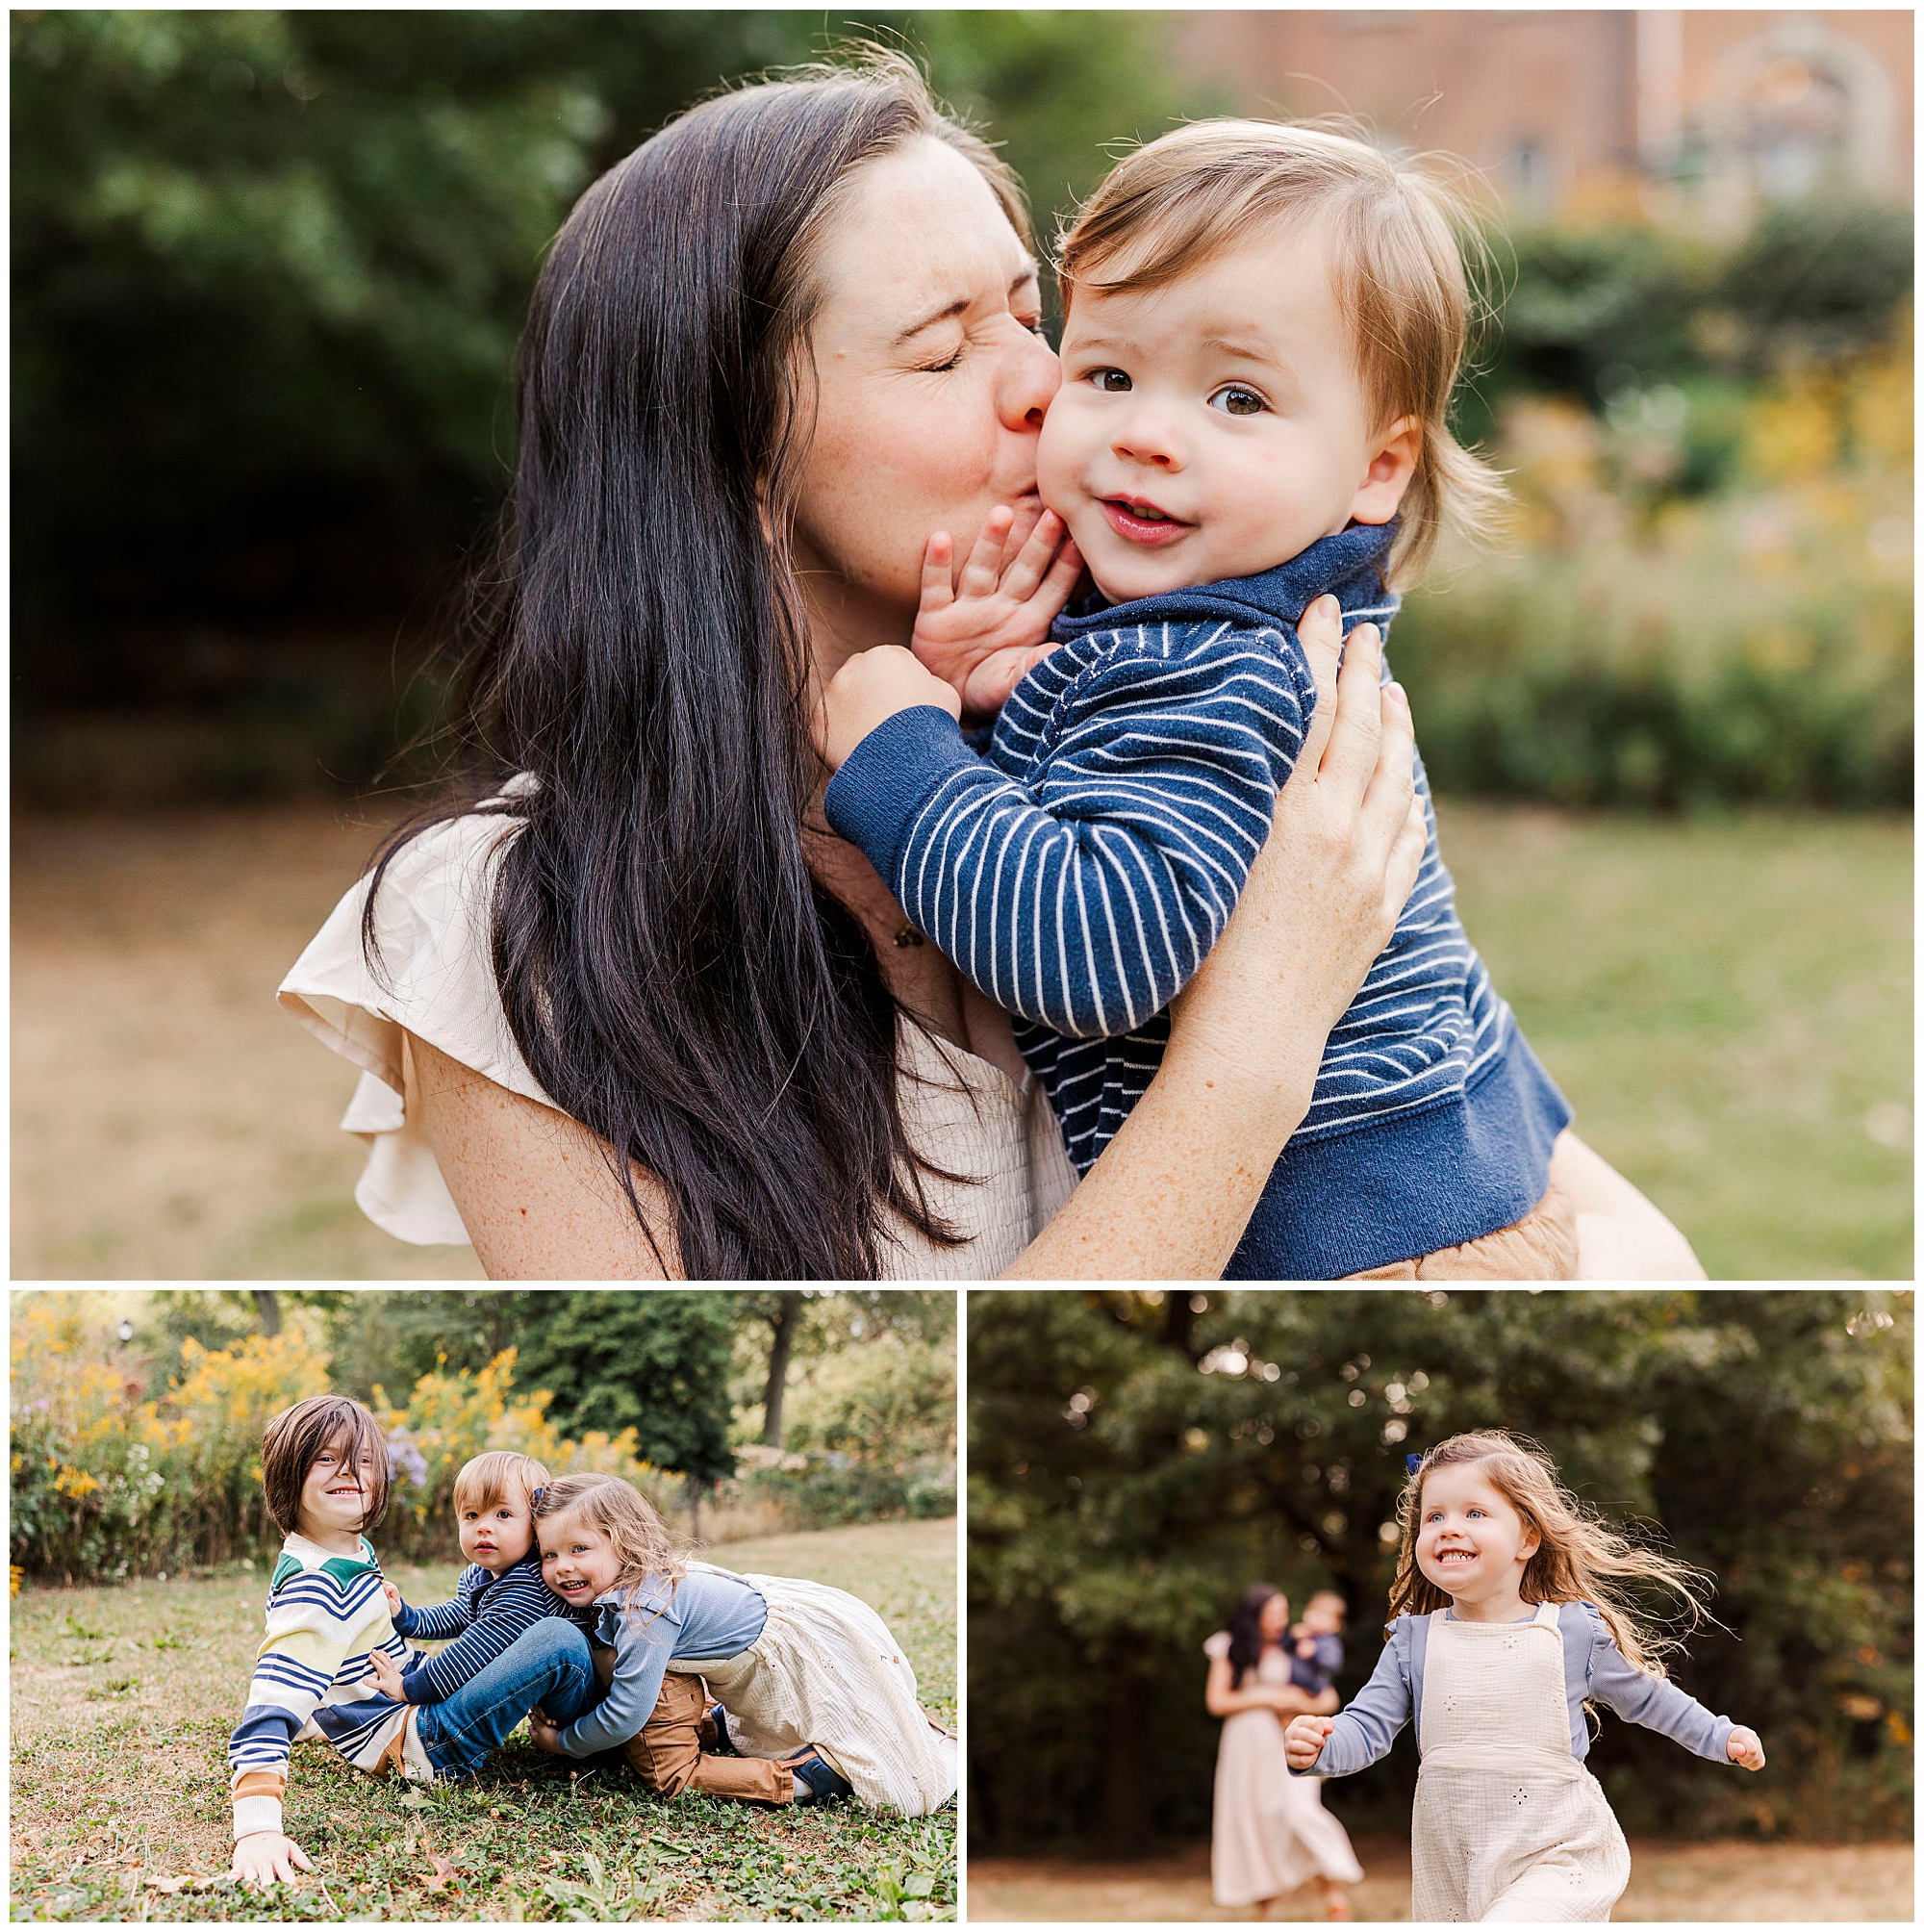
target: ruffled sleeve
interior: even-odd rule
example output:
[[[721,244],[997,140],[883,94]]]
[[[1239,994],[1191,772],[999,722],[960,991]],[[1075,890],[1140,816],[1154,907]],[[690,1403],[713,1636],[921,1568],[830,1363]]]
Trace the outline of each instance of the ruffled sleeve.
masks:
[[[362,922],[370,881],[362,878],[343,897],[278,989],[281,1004],[326,1045],[361,1069],[362,1076],[341,1126],[367,1141],[369,1158],[355,1191],[361,1209],[387,1232],[410,1243],[466,1245],[468,1238],[432,1152],[406,1109],[401,1035],[409,1032],[510,1091],[552,1106],[514,1042],[494,973],[490,930],[492,888],[501,851],[518,829],[517,822],[484,812],[437,825],[404,846],[390,867],[375,900],[373,956],[363,951]]]
[[[1219,1632],[1206,1639],[1202,1647],[1206,1655],[1213,1661],[1225,1661],[1228,1658],[1231,1641],[1230,1634],[1224,1632]]]

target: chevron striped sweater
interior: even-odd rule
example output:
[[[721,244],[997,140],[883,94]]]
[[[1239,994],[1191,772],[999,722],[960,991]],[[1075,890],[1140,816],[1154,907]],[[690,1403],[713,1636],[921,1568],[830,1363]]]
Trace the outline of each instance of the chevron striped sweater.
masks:
[[[827,787],[827,819],[869,856],[913,923],[1015,1020],[1018,1044],[1053,1102],[1073,1162],[1086,1173],[1149,1086],[1168,1040],[1167,1007],[1219,939],[1270,829],[1277,793],[1295,765],[1315,705],[1314,681],[1294,626],[1310,600],[1334,592],[1347,631],[1365,620],[1386,628],[1400,602],[1381,576],[1396,526],[1354,525],[1262,575],[1188,589],[1056,621],[1056,648],[1014,690],[980,758],[943,710],[925,706],[897,714],[863,739]],[[1430,829],[1419,876],[1393,936],[1327,1043],[1309,1110],[1272,1175],[1228,1274],[1239,1279],[1329,1279],[1430,1254],[1512,1225],[1546,1192],[1550,1146],[1570,1113],[1494,990],[1457,918],[1420,759],[1416,777]]]
[[[378,1560],[364,1538],[359,1556],[342,1557],[295,1533],[287,1537],[271,1581],[266,1614],[266,1635],[229,1750],[235,1836],[282,1828],[282,1807],[291,1744],[298,1736],[321,1737],[360,1768],[372,1771],[402,1737],[408,1708],[381,1695],[370,1672],[369,1653],[382,1649],[400,1669],[409,1665],[409,1650],[390,1619]]]

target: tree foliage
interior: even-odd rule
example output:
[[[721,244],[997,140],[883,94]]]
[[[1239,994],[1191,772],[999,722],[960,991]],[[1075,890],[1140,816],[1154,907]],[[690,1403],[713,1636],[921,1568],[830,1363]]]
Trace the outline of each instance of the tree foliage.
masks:
[[[976,1294],[970,1319],[972,1818],[985,1844],[1091,1835],[1124,1847],[1206,1828],[1216,1727],[1202,1711],[1202,1644],[1249,1583],[1265,1577],[1296,1595],[1331,1585],[1351,1603],[1346,1698],[1374,1669],[1395,1545],[1386,1534],[1407,1452],[1471,1427],[1505,1426],[1538,1439],[1581,1496],[1717,1573],[1716,1627],[1698,1631],[1673,1673],[1692,1694],[1763,1733],[1772,1765],[1743,1784],[1608,1716],[1590,1762],[1631,1831],[1872,1834],[1898,1830],[1911,1812],[1911,1298],[1822,1289],[1783,1293],[1212,1290],[1208,1293]],[[1406,1737],[1389,1760],[1330,1792],[1344,1816],[1395,1828],[1406,1819],[1415,1764]]]
[[[591,1428],[613,1434],[632,1426],[637,1432],[636,1454],[659,1467],[682,1472],[697,1484],[730,1474],[728,1377],[732,1348],[732,1310],[727,1298],[710,1290],[581,1291],[539,1296],[522,1328],[518,1378],[523,1386],[553,1390],[552,1422],[567,1436]]]

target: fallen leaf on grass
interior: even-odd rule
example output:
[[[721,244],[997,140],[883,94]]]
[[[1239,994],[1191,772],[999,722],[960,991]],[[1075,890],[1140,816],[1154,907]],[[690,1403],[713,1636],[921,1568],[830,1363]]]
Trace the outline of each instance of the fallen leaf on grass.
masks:
[[[456,1886],[452,1861],[430,1851],[429,1858],[435,1875],[423,1881],[423,1888],[430,1893],[438,1893]]]

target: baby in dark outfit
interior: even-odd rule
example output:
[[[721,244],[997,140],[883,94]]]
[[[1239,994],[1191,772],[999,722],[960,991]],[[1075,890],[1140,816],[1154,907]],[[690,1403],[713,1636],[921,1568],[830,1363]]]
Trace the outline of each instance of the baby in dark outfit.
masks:
[[[1342,1665],[1345,1653],[1341,1634],[1347,1613],[1346,1601],[1335,1591],[1325,1590],[1314,1593],[1305,1604],[1302,1619],[1287,1631],[1292,1684],[1317,1696],[1328,1690]]]

